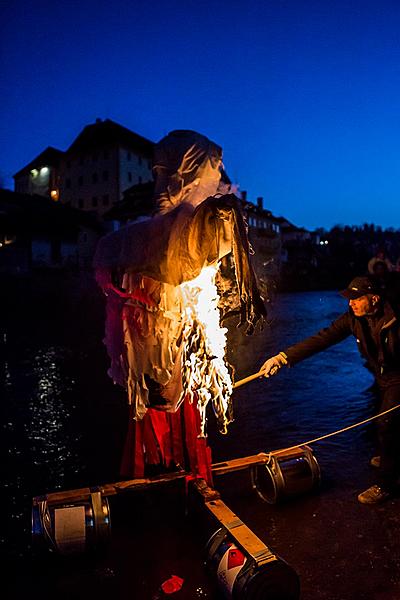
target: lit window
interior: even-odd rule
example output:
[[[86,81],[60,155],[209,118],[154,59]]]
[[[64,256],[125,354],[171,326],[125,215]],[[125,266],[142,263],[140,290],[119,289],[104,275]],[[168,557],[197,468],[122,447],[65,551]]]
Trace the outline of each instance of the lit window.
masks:
[[[42,167],[40,170],[40,175],[43,176],[47,175],[49,171],[49,168],[47,167]]]
[[[59,193],[58,190],[54,189],[53,188],[50,192],[50,194],[51,198],[55,201],[58,201],[59,197]]]
[[[36,178],[38,176],[39,172],[37,169],[33,169],[30,171],[32,178]]]

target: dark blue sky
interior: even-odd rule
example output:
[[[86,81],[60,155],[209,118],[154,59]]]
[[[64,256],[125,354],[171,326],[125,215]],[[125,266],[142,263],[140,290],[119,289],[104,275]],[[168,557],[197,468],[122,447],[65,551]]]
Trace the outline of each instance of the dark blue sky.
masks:
[[[265,207],[303,227],[372,223],[400,228],[400,2],[396,0],[351,0],[169,1],[102,0],[23,2],[16,0],[1,8],[0,23],[2,108],[0,116],[0,176],[7,187],[12,187],[11,176],[49,144],[64,151],[84,126],[99,117],[110,118],[151,139],[157,140],[174,128],[191,128],[205,134],[224,147],[224,162],[229,174],[252,199],[263,195]]]

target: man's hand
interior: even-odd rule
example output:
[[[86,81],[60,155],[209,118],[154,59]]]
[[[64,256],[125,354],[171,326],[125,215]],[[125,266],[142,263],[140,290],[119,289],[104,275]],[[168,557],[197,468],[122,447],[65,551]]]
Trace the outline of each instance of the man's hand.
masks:
[[[282,352],[268,359],[262,366],[260,370],[263,376],[267,378],[276,374],[282,366],[286,365],[288,362],[286,355]]]

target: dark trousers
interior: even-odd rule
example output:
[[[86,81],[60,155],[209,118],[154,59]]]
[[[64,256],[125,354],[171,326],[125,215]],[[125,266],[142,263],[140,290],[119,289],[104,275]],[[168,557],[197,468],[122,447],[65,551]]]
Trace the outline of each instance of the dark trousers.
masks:
[[[397,485],[397,481],[400,476],[400,408],[378,419],[377,422],[381,461],[378,475],[379,479],[378,483],[385,490],[392,491]],[[381,403],[379,412],[382,412],[400,404],[400,383],[392,384],[388,383],[379,384]]]

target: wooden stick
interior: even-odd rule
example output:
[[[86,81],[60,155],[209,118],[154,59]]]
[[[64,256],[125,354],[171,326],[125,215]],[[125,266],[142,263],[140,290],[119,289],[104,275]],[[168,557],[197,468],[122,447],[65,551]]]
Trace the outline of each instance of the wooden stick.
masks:
[[[234,383],[233,388],[235,389],[247,383],[264,375],[264,371],[260,371],[256,373],[240,380]]]

